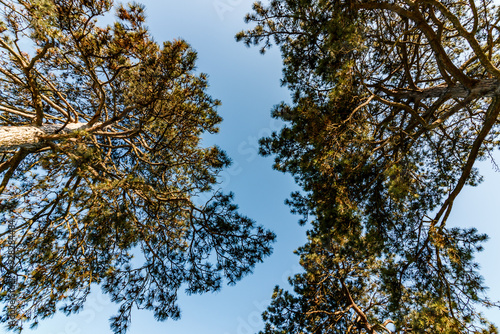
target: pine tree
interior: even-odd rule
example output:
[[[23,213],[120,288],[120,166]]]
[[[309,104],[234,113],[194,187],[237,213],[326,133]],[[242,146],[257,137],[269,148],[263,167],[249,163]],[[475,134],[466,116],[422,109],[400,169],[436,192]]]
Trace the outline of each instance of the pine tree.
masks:
[[[114,7],[112,0],[0,0],[0,221],[3,228],[0,234],[1,255],[0,260],[0,302],[4,304],[1,322],[7,322],[10,329],[20,330],[23,322],[36,326],[41,319],[52,316],[58,309],[68,315],[80,311],[92,286],[97,285],[119,305],[119,313],[110,320],[114,333],[126,333],[132,308],[153,310],[156,320],[178,319],[180,314],[176,300],[181,287],[189,294],[219,290],[224,282],[234,284],[270,253],[274,235],[238,213],[231,196],[216,192],[217,174],[231,162],[219,147],[201,147],[201,135],[216,133],[221,119],[215,111],[220,102],[207,95],[207,77],[195,71],[196,52],[184,41],[176,40],[158,45],[145,27],[144,7],[136,4],[117,7],[117,22],[106,27],[97,22]],[[200,203],[207,193],[213,195],[207,203]]]
[[[261,140],[261,154],[275,156],[275,169],[292,174],[303,190],[288,200],[293,212],[304,215],[303,223],[312,215],[308,243],[298,250],[305,272],[291,278],[293,293],[276,287],[272,303],[264,317],[267,322],[264,333],[497,333],[497,329],[482,317],[476,306],[497,306],[488,299],[474,256],[488,237],[473,228],[450,227],[448,220],[454,201],[465,186],[478,184],[482,178],[473,166],[475,162],[489,157],[498,144],[498,117],[500,112],[499,11],[490,1],[393,0],[389,1],[353,0],[272,0],[267,6],[257,2],[246,20],[255,27],[236,36],[248,45],[260,45],[262,53],[274,44],[280,47],[284,65],[283,83],[292,91],[292,103],[277,105],[272,115],[288,123],[281,131]]]

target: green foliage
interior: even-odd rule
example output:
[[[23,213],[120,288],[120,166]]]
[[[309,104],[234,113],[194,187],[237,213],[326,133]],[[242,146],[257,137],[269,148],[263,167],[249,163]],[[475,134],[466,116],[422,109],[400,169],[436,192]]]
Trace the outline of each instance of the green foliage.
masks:
[[[292,174],[304,191],[295,193],[288,201],[294,213],[303,215],[302,224],[312,217],[308,243],[297,251],[305,272],[292,277],[293,293],[276,288],[272,303],[263,318],[267,321],[265,333],[497,333],[497,329],[486,321],[476,309],[477,305],[499,307],[489,301],[474,257],[487,237],[473,228],[450,228],[447,224],[454,200],[465,185],[477,185],[482,179],[473,167],[474,161],[486,158],[498,144],[498,120],[500,105],[496,89],[499,85],[497,8],[488,2],[406,1],[272,0],[267,6],[257,2],[246,21],[256,23],[254,28],[239,33],[236,38],[250,45],[262,45],[262,53],[274,43],[280,46],[284,64],[283,82],[293,93],[293,104],[279,104],[271,114],[287,122],[281,131],[261,140],[261,154],[275,156],[275,169]]]
[[[204,74],[195,75],[196,53],[182,40],[166,42],[161,46],[152,40],[144,24],[144,8],[136,4],[117,8],[118,21],[107,27],[97,25],[97,19],[112,9],[112,1],[42,0],[24,1],[1,1],[0,68],[0,126],[56,124],[61,128],[53,134],[43,135],[37,144],[0,152],[0,221],[5,228],[1,235],[1,302],[6,304],[0,321],[6,322],[11,299],[15,302],[14,315],[35,327],[40,320],[53,315],[59,309],[67,315],[81,310],[93,284],[97,284],[120,306],[118,314],[112,318],[111,327],[115,333],[124,333],[129,325],[131,310],[136,307],[153,311],[156,319],[179,318],[180,312],[176,300],[181,287],[191,294],[219,290],[224,282],[234,284],[270,253],[274,235],[238,213],[231,196],[214,191],[218,173],[231,162],[218,147],[200,147],[200,136],[205,133],[215,133],[221,119],[215,110],[219,102],[206,94],[207,80]],[[12,272],[7,262],[9,223],[15,224],[15,286],[8,285],[4,274]],[[71,132],[61,131],[68,123],[86,123],[85,128]],[[198,198],[207,192],[214,192],[210,202],[200,204]],[[20,321],[10,328],[20,330]]]

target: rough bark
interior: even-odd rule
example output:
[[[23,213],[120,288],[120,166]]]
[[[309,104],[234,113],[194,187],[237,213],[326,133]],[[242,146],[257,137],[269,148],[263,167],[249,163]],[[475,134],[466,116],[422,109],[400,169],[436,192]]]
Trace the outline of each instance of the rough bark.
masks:
[[[493,79],[485,79],[478,81],[470,90],[460,84],[454,86],[442,85],[416,90],[408,90],[402,89],[394,90],[382,89],[382,91],[389,95],[403,99],[410,99],[421,100],[429,98],[438,98],[446,95],[455,98],[463,98],[467,97],[471,94],[474,94],[478,96],[491,97],[498,96],[500,93],[500,81]]]
[[[65,126],[62,124],[47,124],[40,126],[8,126],[0,127],[0,151],[10,150],[20,148],[33,148],[40,144],[44,139],[44,137],[55,134],[67,134],[79,130],[83,130],[87,128],[87,123],[69,123]]]

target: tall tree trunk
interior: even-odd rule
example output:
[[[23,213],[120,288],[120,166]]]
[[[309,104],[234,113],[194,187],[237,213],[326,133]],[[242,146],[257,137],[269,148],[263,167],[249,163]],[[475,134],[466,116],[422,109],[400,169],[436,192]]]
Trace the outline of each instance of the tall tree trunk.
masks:
[[[33,148],[42,142],[45,136],[56,134],[67,134],[79,130],[87,129],[87,123],[68,123],[64,128],[62,124],[47,124],[40,126],[6,126],[0,127],[0,151],[16,149],[21,147],[28,148]]]
[[[500,82],[495,79],[484,79],[477,82],[470,90],[460,84],[454,86],[442,85],[416,90],[402,89],[390,90],[385,88],[381,88],[381,91],[391,96],[397,97],[401,99],[407,99],[409,98],[419,100],[430,98],[438,98],[447,95],[453,98],[464,98],[472,94],[476,94],[483,97],[493,97],[500,94]]]

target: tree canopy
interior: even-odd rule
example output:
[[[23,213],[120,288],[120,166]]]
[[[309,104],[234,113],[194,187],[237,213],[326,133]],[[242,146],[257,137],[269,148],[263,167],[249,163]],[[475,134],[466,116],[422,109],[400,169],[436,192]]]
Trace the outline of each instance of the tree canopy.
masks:
[[[231,162],[220,148],[201,146],[201,135],[216,133],[221,119],[215,111],[220,102],[207,95],[207,76],[195,72],[196,53],[185,41],[176,40],[159,45],[152,39],[145,26],[144,8],[136,4],[117,7],[117,21],[107,27],[99,23],[114,5],[111,0],[0,0],[0,222],[3,229],[0,233],[0,302],[4,304],[1,322],[8,322],[11,329],[20,329],[24,320],[35,327],[41,319],[52,316],[58,309],[67,314],[76,313],[82,308],[92,285],[98,285],[120,306],[118,314],[110,320],[114,333],[124,333],[129,325],[131,310],[135,307],[154,311],[155,319],[178,318],[180,314],[176,301],[179,289],[184,288],[188,294],[219,290],[223,282],[234,283],[270,253],[274,235],[238,213],[231,196],[216,190],[217,174]],[[209,202],[200,204],[200,194],[213,193]],[[11,248],[15,251],[14,263],[10,265],[8,253]]]
[[[267,321],[265,333],[498,333],[497,329],[480,314],[478,306],[499,307],[488,299],[474,256],[488,237],[473,228],[451,227],[449,220],[454,201],[465,185],[477,185],[482,178],[473,166],[476,161],[488,158],[498,145],[500,103],[499,10],[491,1],[401,0],[380,1],[362,0],[272,0],[269,4],[255,3],[253,12],[245,18],[255,27],[236,36],[248,45],[260,45],[262,53],[274,44],[280,47],[284,65],[282,82],[292,91],[293,101],[276,106],[271,115],[287,122],[281,131],[261,140],[261,154],[275,156],[275,169],[292,174],[303,190],[288,200],[293,212],[313,218],[307,244],[298,250],[305,272],[291,278],[293,293],[276,287],[272,303],[263,318]]]

